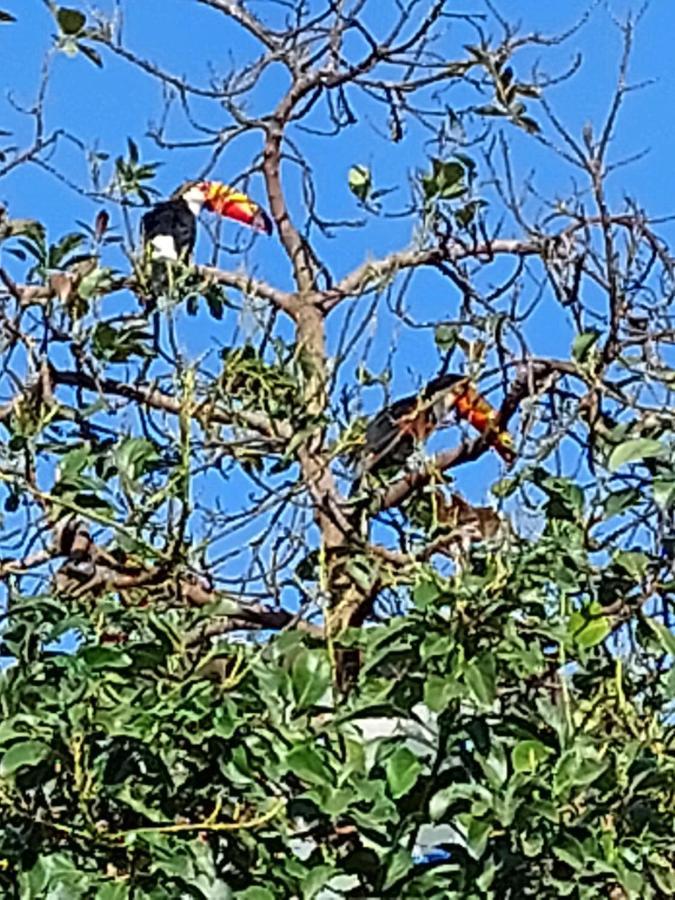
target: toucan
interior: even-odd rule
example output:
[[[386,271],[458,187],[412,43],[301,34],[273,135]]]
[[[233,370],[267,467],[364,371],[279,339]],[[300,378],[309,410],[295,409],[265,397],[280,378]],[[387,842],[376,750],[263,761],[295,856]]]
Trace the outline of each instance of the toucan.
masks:
[[[272,220],[259,205],[245,194],[217,181],[188,181],[181,185],[168,200],[158,203],[143,216],[141,222],[142,244],[152,259],[189,262],[195,244],[196,236],[196,221],[202,207],[269,235],[272,231]]]
[[[361,450],[360,474],[403,465],[424,440],[454,412],[478,430],[488,445],[494,449],[509,466],[515,459],[511,438],[508,432],[500,427],[499,414],[472,385],[468,377],[457,374],[445,374],[432,380],[418,393],[404,397],[383,409],[368,423],[365,433],[365,443]]]

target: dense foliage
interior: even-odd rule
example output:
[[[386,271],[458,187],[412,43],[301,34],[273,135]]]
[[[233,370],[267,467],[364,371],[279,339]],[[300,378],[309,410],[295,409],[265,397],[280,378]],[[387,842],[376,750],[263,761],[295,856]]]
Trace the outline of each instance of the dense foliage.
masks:
[[[117,3],[108,14],[45,4],[46,30],[53,32],[35,105],[20,112],[35,125],[35,140],[22,147],[4,132],[0,172],[9,202],[0,213],[2,578],[4,600],[0,686],[0,883],[4,896],[22,898],[243,898],[656,898],[675,895],[675,668],[673,537],[673,268],[666,240],[635,202],[613,194],[611,150],[625,93],[633,23],[621,25],[626,50],[607,120],[579,137],[564,129],[548,97],[563,76],[526,75],[519,54],[555,52],[562,40],[511,28],[491,7],[460,15],[442,0],[389,4],[380,22],[368,3],[268,4],[264,20],[234,0],[190,2],[190,17],[242,46],[204,82],[173,74],[127,45]],[[248,156],[242,181],[271,212],[276,234],[269,240],[205,221],[196,265],[176,265],[160,297],[134,234],[138,211],[160,195],[158,157],[169,165],[184,151],[206,177],[242,143]],[[448,368],[460,372],[490,400],[515,439],[516,465],[502,467],[486,438],[467,427],[441,430],[405,463],[366,473],[360,464],[366,416]],[[119,59],[141,80],[162,84],[166,107],[146,139],[134,134],[118,157],[50,124],[48,87],[56,66],[80,65],[81,77],[100,77]],[[23,207],[12,185],[32,165],[73,199],[72,227],[58,233],[45,211]],[[574,170],[574,187],[545,201],[535,179],[516,190],[520,154]],[[71,170],[73,145],[90,168],[87,182]],[[21,16],[0,11],[0,28],[20,28]],[[351,153],[338,180],[335,160]]]

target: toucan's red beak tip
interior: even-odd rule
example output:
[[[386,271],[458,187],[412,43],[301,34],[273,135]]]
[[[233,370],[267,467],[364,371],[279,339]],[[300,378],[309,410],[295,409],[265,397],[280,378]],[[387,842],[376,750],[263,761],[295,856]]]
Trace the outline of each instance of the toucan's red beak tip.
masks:
[[[261,208],[259,208],[254,217],[252,222],[252,226],[256,231],[267,234],[268,236],[272,234],[273,230],[273,223],[269,215]]]

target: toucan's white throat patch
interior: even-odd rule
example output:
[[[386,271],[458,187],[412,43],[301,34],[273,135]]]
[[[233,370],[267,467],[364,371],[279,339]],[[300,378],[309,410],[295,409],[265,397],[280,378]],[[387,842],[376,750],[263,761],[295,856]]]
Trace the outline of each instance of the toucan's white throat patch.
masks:
[[[152,257],[175,261],[179,260],[174,239],[171,235],[158,235],[151,239],[150,244],[153,249]]]
[[[190,188],[182,195],[182,199],[186,202],[192,214],[196,217],[200,214],[204,201],[204,193],[202,188],[196,185],[195,185]]]

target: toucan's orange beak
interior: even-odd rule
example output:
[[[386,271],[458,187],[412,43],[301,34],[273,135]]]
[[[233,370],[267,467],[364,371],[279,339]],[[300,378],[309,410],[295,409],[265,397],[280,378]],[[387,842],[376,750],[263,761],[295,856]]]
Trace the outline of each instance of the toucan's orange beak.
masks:
[[[273,226],[270,218],[260,205],[246,195],[222,183],[214,181],[202,183],[202,188],[204,195],[204,206],[208,210],[246,225],[257,231],[268,234],[272,233]]]
[[[479,431],[479,432],[504,460],[509,465],[513,464],[515,457],[512,439],[507,431],[499,428],[498,413],[476,390],[470,386],[456,397],[455,408],[459,416]]]

